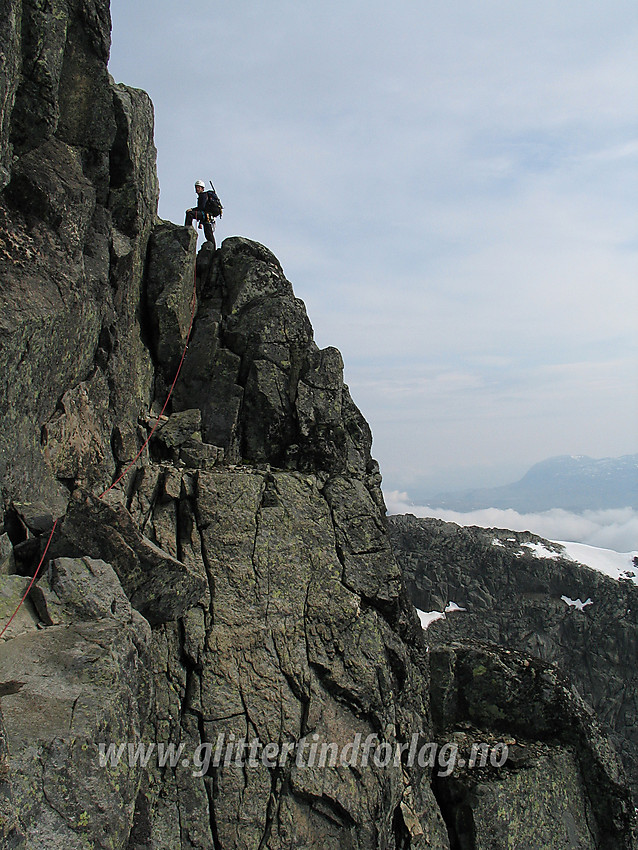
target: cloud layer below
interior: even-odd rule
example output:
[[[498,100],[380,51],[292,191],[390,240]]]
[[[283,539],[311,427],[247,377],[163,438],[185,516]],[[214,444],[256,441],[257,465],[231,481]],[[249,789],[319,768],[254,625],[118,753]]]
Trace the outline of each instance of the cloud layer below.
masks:
[[[515,531],[529,531],[549,540],[558,541],[570,541],[619,552],[630,552],[638,549],[638,512],[629,507],[620,509],[596,511],[586,511],[581,514],[570,513],[561,509],[553,509],[545,512],[521,514],[513,510],[501,510],[492,508],[465,513],[412,505],[406,492],[393,491],[384,494],[389,514],[412,514],[418,517],[433,517],[464,526],[475,525],[481,527],[507,529]]]

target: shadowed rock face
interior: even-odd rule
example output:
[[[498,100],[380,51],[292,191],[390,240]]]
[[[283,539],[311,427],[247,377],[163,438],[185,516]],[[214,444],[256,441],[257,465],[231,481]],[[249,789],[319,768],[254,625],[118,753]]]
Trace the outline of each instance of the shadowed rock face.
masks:
[[[152,107],[146,93],[111,83],[106,66],[110,42],[110,6],[103,0],[37,2],[33,0],[2,0],[0,29],[4,92],[0,144],[0,231],[0,471],[5,497],[26,501],[44,497],[60,512],[67,498],[57,479],[80,479],[92,484],[108,483],[113,470],[111,440],[129,443],[135,438],[135,424],[141,408],[149,405],[154,374],[140,319],[143,267],[149,234],[156,218],[158,187],[155,166]],[[95,455],[92,472],[97,481],[87,480],[79,457],[88,453],[80,441],[92,439]],[[83,410],[76,396],[81,391],[92,400]]]
[[[431,649],[432,709],[437,734],[446,740],[457,740],[464,758],[450,777],[438,772],[434,781],[436,794],[449,828],[452,847],[471,848],[518,846],[538,850],[549,847],[584,847],[615,848],[619,843],[614,824],[618,818],[624,819],[633,807],[628,793],[621,800],[616,793],[623,781],[621,764],[611,744],[602,736],[590,709],[555,669],[525,655],[467,641]],[[488,741],[497,729],[508,748],[508,770],[494,770],[499,763],[499,744],[493,745],[488,760],[477,755],[472,767],[473,746]]]
[[[512,846],[508,834],[543,837],[527,847],[632,848],[632,815],[619,771],[593,719],[539,661],[530,692],[529,661],[480,647],[452,646],[430,659],[387,534],[378,467],[370,455],[371,432],[344,384],[340,352],[316,347],[308,316],[273,254],[245,238],[228,239],[216,254],[208,244],[196,256],[194,231],[156,220],[157,191],[150,103],[144,94],[111,82],[106,71],[109,40],[108,4],[96,0],[1,2],[0,37],[6,59],[0,134],[1,294],[0,474],[3,492],[0,538],[0,609],[10,615],[38,562],[54,519],[58,520],[38,586],[0,643],[0,835],[10,848],[157,848],[271,848],[415,850]],[[528,754],[478,773],[439,777],[434,763],[409,757],[409,745],[512,739],[521,729],[521,703],[534,705],[534,722],[526,725]],[[157,418],[187,340],[194,305],[193,333],[166,420]],[[562,737],[555,721],[556,705],[579,747]],[[138,749],[139,744],[183,746],[175,755]],[[358,750],[366,739],[386,745],[363,758]],[[244,763],[232,745],[248,743]],[[487,670],[477,684],[467,671]]]

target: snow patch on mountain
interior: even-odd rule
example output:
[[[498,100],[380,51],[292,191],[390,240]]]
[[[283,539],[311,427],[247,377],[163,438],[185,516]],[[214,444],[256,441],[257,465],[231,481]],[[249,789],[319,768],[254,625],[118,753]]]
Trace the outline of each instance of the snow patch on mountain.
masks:
[[[565,555],[570,559],[578,562],[618,580],[629,580],[638,585],[638,566],[636,562],[638,558],[638,551],[622,553],[607,549],[598,548],[578,543],[557,541],[564,547]]]
[[[453,601],[449,601],[443,611],[437,611],[425,612],[417,608],[416,610],[421,623],[422,629],[426,630],[435,620],[446,619],[447,614],[466,611],[467,609],[458,605]]]

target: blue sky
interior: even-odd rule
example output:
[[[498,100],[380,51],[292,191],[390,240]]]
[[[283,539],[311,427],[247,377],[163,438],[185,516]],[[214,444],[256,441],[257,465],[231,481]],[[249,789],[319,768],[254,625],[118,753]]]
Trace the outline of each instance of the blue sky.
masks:
[[[375,0],[313,3],[297,0],[176,3],[165,0],[112,0],[113,40],[110,69],[116,80],[147,90],[155,103],[161,216],[178,222],[192,202],[194,178],[212,178],[226,208],[217,236],[244,235],[273,249],[308,310],[318,344],[342,350],[350,390],[372,427],[386,488],[413,493],[504,483],[521,476],[532,463],[557,454],[611,456],[638,452],[638,204],[638,7],[633,0],[518,0],[379,2]]]

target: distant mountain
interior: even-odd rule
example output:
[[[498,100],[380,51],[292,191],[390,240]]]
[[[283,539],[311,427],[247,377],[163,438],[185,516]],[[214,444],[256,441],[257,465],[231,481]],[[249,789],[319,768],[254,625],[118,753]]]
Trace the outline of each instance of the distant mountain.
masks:
[[[513,509],[519,512],[543,511],[555,508],[576,512],[587,510],[603,510],[630,506],[638,509],[638,454],[613,458],[594,459],[586,456],[560,456],[548,459],[535,465],[517,482],[503,486],[437,494],[425,500],[430,507],[445,508],[462,512],[486,508]]]

